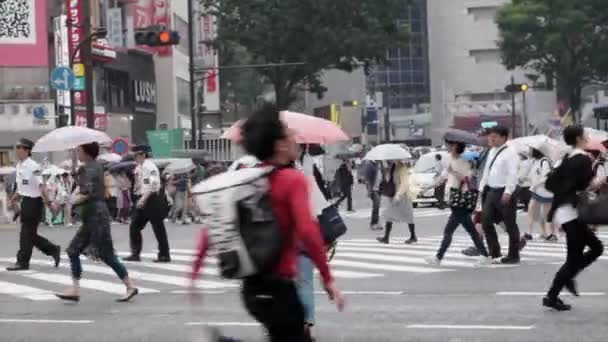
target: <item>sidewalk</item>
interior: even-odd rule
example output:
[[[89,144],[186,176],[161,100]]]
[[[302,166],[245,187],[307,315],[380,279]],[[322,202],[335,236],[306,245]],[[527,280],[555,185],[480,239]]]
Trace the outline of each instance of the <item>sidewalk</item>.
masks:
[[[5,230],[13,230],[17,229],[18,225],[15,223],[0,223],[0,231]]]

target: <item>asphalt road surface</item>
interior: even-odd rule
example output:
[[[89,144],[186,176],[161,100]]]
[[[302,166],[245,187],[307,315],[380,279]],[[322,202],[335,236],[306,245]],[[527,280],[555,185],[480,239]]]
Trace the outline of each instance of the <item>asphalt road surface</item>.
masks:
[[[381,245],[374,240],[378,233],[369,230],[369,203],[360,193],[355,200],[356,212],[343,214],[349,225],[349,232],[340,242],[332,267],[339,286],[347,296],[348,304],[345,312],[338,313],[319,288],[317,295],[317,325],[315,332],[318,341],[459,341],[608,341],[607,308],[608,256],[603,257],[579,277],[580,298],[564,296],[564,300],[574,305],[573,311],[566,313],[554,312],[541,307],[541,299],[565,254],[563,238],[557,243],[534,241],[523,252],[521,265],[476,267],[476,259],[463,256],[460,251],[471,244],[460,229],[442,266],[428,266],[424,260],[436,252],[449,211],[423,207],[415,210],[419,243],[408,246],[402,244],[407,235],[407,227],[396,225],[390,245]],[[76,305],[63,303],[52,295],[70,284],[69,264],[65,258],[58,270],[50,266],[50,259],[35,251],[30,271],[8,273],[3,269],[14,261],[19,231],[12,226],[0,230],[0,341],[201,341],[207,326],[216,326],[226,335],[252,341],[264,341],[263,331],[245,312],[241,305],[237,284],[218,278],[213,262],[207,265],[201,283],[200,302],[194,304],[186,294],[188,275],[198,227],[193,226],[168,225],[173,261],[169,264],[153,264],[157,246],[150,228],[145,230],[143,263],[127,263],[128,269],[143,293],[130,304],[115,303],[114,299],[122,294],[122,285],[108,266],[88,261],[83,262],[82,300]],[[40,233],[65,247],[74,234],[75,228],[45,228]],[[116,247],[120,254],[128,253],[128,227],[117,225],[112,228]],[[524,215],[520,215],[520,227],[527,227]],[[608,240],[608,233],[599,232],[600,238]],[[503,233],[501,237],[505,248],[506,237]]]

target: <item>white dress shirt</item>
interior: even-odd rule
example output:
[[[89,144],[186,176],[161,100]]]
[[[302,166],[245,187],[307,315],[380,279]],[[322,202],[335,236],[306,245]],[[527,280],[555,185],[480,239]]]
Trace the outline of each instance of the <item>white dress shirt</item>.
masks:
[[[41,197],[41,192],[40,188],[42,183],[42,171],[40,165],[31,158],[27,158],[16,165],[16,171],[17,193],[23,197],[28,197],[37,198]]]
[[[135,176],[137,185],[136,188],[136,193],[139,195],[144,195],[151,192],[158,192],[161,186],[160,177],[160,173],[158,169],[154,163],[150,160],[146,159],[142,164],[137,166],[135,170]]]
[[[504,145],[492,148],[489,153],[486,162],[480,187],[481,190],[486,186],[493,188],[505,188],[505,194],[512,194],[515,190],[518,183],[518,174],[520,159],[515,150],[511,147]],[[493,164],[492,163],[497,153],[504,148],[504,149],[496,158]]]

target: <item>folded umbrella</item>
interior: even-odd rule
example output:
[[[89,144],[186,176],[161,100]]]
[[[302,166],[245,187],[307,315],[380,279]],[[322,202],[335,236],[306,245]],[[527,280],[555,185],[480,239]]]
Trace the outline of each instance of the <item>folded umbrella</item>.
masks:
[[[402,160],[411,159],[412,155],[408,151],[404,149],[400,146],[396,144],[382,144],[384,145],[379,145],[371,149],[366,155],[364,159],[368,160],[379,161]]]
[[[112,140],[106,133],[92,129],[76,126],[68,126],[56,129],[48,133],[39,139],[33,147],[32,152],[47,152],[62,151],[74,149],[81,145],[96,142],[100,144],[111,143]]]
[[[294,131],[296,142],[303,144],[325,144],[349,140],[348,135],[336,124],[328,120],[301,113],[283,111],[281,114],[281,120],[286,124],[288,128]],[[241,141],[241,126],[244,122],[242,119],[229,128],[222,136],[222,138],[235,141]]]

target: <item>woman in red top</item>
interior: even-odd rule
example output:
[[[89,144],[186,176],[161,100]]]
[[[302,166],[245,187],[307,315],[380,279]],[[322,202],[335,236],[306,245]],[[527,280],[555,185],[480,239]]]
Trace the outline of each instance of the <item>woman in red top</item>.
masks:
[[[241,127],[242,145],[246,151],[264,163],[276,166],[277,170],[270,177],[270,193],[274,214],[281,230],[285,237],[280,258],[272,274],[254,276],[244,280],[242,291],[244,303],[249,313],[267,329],[272,342],[303,342],[308,340],[306,336],[303,308],[297,293],[295,281],[297,273],[297,255],[302,247],[318,269],[326,291],[330,299],[335,301],[339,310],[343,309],[344,301],[340,292],[335,286],[327,260],[318,223],[314,221],[310,206],[302,203],[310,203],[307,179],[302,172],[288,167],[298,156],[298,147],[292,133],[281,121],[279,112],[274,106],[266,105],[251,116]],[[198,253],[193,266],[192,278],[193,284],[199,277],[201,267],[209,246],[207,232],[202,230]]]

